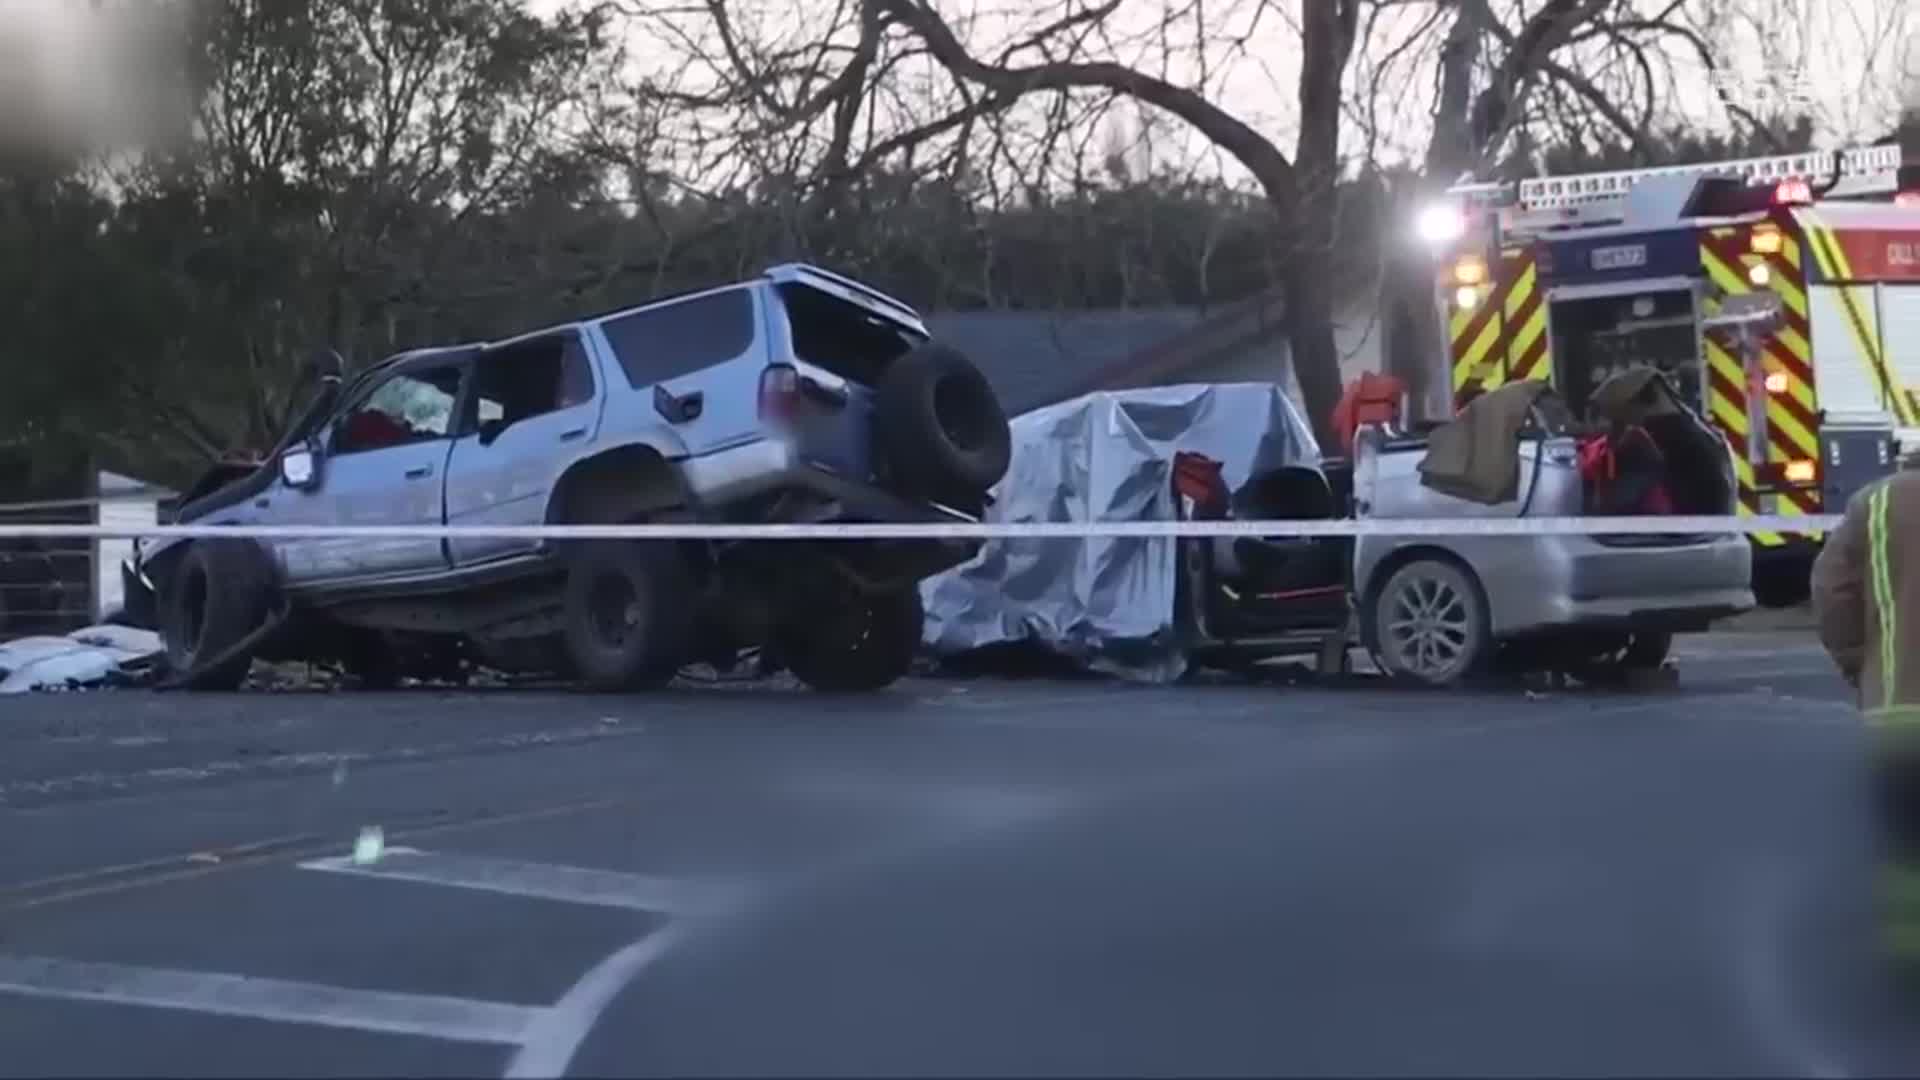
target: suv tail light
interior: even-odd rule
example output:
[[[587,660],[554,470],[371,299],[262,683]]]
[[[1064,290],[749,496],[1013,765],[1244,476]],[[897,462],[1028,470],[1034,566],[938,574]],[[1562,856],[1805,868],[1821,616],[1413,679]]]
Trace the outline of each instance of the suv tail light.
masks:
[[[801,398],[802,389],[800,377],[793,367],[783,364],[768,366],[762,373],[758,391],[758,412],[762,420],[782,421],[791,419],[797,414]]]

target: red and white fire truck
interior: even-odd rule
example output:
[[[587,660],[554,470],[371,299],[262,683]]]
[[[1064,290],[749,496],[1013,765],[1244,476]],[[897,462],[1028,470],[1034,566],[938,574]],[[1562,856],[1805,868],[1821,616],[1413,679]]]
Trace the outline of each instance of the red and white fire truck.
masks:
[[[1436,294],[1448,340],[1448,374],[1456,408],[1479,392],[1519,379],[1550,380],[1577,411],[1594,385],[1626,366],[1655,365],[1727,437],[1735,452],[1744,515],[1838,513],[1854,490],[1896,467],[1901,442],[1920,450],[1920,168],[1903,164],[1898,146],[1846,150],[1459,186],[1422,218],[1422,232],[1441,254]],[[1755,593],[1766,606],[1802,601],[1820,533],[1755,533]]]

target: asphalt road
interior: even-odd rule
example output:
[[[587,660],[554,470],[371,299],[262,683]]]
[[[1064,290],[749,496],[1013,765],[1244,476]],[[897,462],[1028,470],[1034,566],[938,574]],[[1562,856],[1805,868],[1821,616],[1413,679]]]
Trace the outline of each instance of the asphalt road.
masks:
[[[49,695],[0,701],[0,1074],[27,1075],[856,1075],[996,1074],[1899,1075],[1920,1071],[1920,1047],[1873,958],[1861,730],[1816,649],[1789,636],[1731,635],[1686,641],[1679,689],[1628,694],[1424,693],[1221,684],[1148,690],[1097,682],[916,681],[862,700],[759,687],[705,687],[642,697],[496,692]]]

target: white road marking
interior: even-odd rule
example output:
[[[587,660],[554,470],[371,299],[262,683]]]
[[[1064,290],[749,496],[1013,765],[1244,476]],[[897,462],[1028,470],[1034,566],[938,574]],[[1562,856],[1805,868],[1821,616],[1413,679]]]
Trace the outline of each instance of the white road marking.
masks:
[[[387,847],[375,862],[360,863],[350,856],[321,858],[299,863],[300,869],[365,876],[595,906],[612,907],[664,915],[707,915],[739,902],[745,889],[720,882],[702,882],[564,865],[447,853],[426,852],[404,847]]]
[[[564,1076],[579,1047],[617,996],[643,972],[685,936],[684,924],[672,925],[626,946],[607,957],[587,973],[552,1007],[544,1011],[526,1034],[503,1076],[508,1080]]]
[[[1814,1034],[1804,1014],[1795,1006],[1787,944],[1792,917],[1806,885],[1806,877],[1783,864],[1766,864],[1745,875],[1736,900],[1735,917],[1732,924],[1736,989],[1754,1036],[1762,1041],[1796,1075],[1822,1080],[1846,1080],[1851,1074]]]
[[[148,1007],[286,1023],[342,1028],[470,1043],[517,1046],[548,1010],[543,1008],[454,997],[368,990],[238,975],[0,954],[0,992],[35,997]]]

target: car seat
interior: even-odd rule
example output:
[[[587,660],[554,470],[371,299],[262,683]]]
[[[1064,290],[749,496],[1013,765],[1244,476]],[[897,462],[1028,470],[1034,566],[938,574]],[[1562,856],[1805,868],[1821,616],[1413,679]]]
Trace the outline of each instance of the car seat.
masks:
[[[1321,587],[1341,578],[1341,556],[1337,547],[1318,538],[1297,536],[1214,538],[1214,564],[1221,577],[1245,583],[1257,591],[1268,594]],[[1254,476],[1231,499],[1232,516],[1239,520],[1330,520],[1339,516],[1331,485],[1317,469],[1289,465]]]

